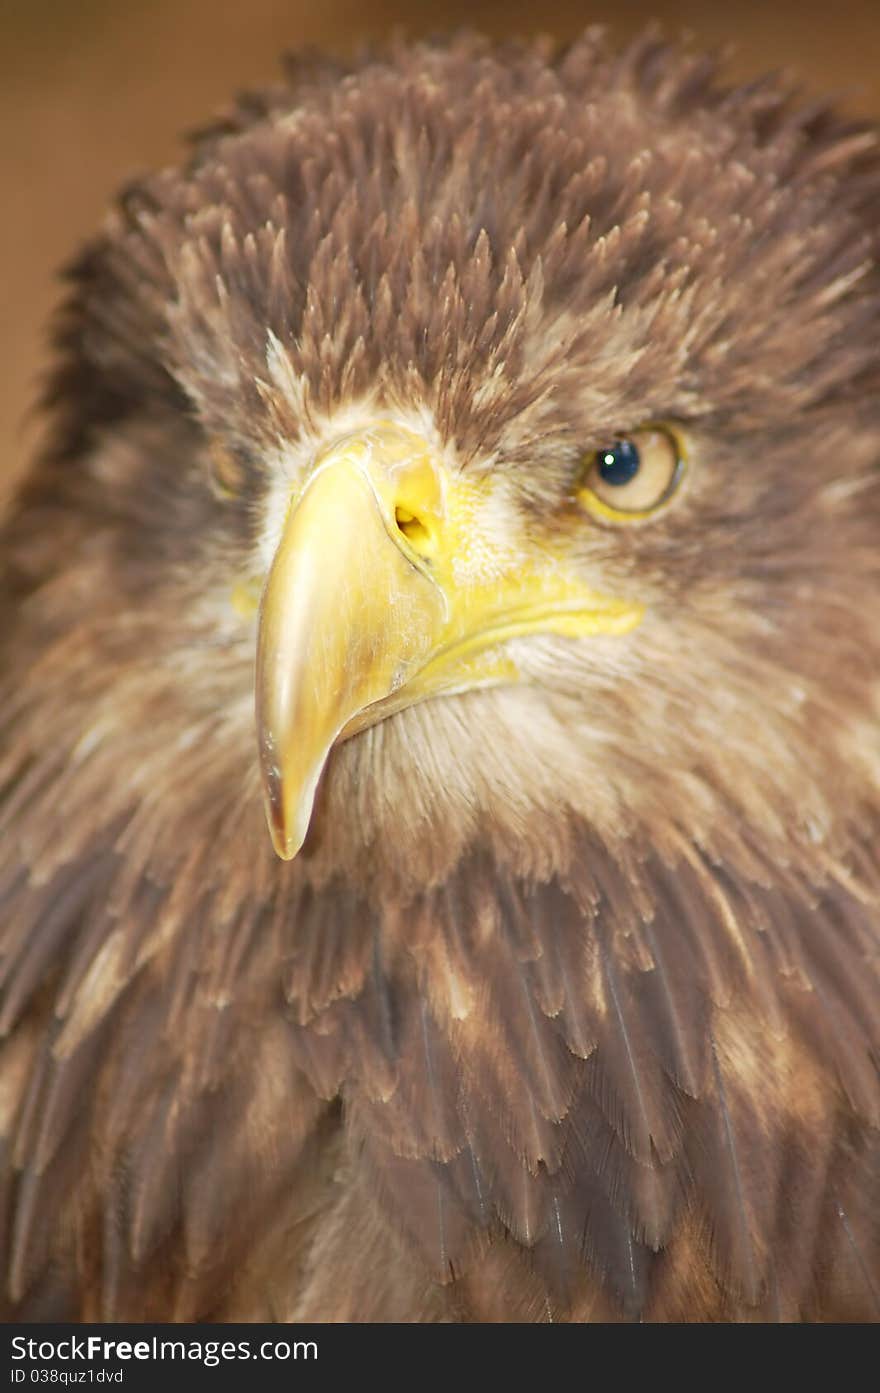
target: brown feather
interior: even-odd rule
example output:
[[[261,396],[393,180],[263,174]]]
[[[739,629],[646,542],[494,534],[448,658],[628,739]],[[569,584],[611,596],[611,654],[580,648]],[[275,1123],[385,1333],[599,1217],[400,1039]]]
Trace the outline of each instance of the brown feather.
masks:
[[[307,60],[197,136],[187,163],[129,187],[101,234],[70,269],[51,386],[52,446],[30,469],[2,535],[0,826],[0,1234],[6,1311],[28,1319],[787,1320],[880,1319],[879,643],[880,398],[877,132],[800,101],[773,79],[730,90],[710,62],[647,36],[617,54],[593,31],[564,52],[475,39],[388,48],[352,67]],[[585,528],[575,547],[583,575],[638,592],[647,616],[626,638],[514,640],[522,685],[467,693],[404,710],[333,751],[306,848],[289,867],[274,860],[262,824],[252,726],[254,625],[227,602],[234,580],[254,574],[272,485],[299,476],[344,420],[379,409],[426,422],[460,469],[502,471],[535,540],[551,538],[584,457],[622,430],[669,418],[688,432],[692,468],[680,501],[647,527]],[[233,503],[211,491],[209,460],[219,446],[244,481]]]

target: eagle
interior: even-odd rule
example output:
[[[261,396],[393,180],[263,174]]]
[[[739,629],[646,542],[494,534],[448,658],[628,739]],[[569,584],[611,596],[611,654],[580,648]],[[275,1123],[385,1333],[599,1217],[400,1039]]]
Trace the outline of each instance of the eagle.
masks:
[[[48,441],[23,478],[2,530],[0,828],[0,1256],[4,1310],[20,1321],[870,1321],[880,1317],[880,270],[878,131],[772,77],[732,86],[716,60],[650,32],[620,48],[593,29],[567,47],[464,36],[382,45],[349,63],[306,54],[195,136],[181,165],[132,182],[70,270],[45,397]]]

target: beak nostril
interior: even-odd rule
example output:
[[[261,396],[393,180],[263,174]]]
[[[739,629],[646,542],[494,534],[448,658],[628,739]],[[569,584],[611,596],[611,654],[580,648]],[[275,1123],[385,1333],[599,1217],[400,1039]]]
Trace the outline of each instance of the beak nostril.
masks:
[[[417,549],[425,547],[430,541],[430,532],[419,518],[403,507],[396,507],[395,512],[395,521],[399,530],[413,547]]]

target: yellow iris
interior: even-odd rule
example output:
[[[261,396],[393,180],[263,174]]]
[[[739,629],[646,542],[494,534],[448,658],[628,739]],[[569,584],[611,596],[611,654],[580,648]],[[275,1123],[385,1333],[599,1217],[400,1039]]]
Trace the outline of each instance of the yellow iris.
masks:
[[[650,518],[670,502],[678,488],[684,473],[685,455],[680,437],[666,426],[650,425],[619,439],[593,455],[584,481],[578,492],[578,501],[600,521],[625,524]]]

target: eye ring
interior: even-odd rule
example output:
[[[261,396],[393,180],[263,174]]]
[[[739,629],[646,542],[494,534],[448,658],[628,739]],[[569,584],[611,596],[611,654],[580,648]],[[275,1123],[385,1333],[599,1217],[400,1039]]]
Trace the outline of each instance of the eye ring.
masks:
[[[686,469],[686,454],[680,433],[664,423],[648,423],[637,430],[615,438],[609,444],[586,457],[581,483],[577,491],[578,502],[599,521],[626,524],[651,519],[665,508],[678,490]]]

